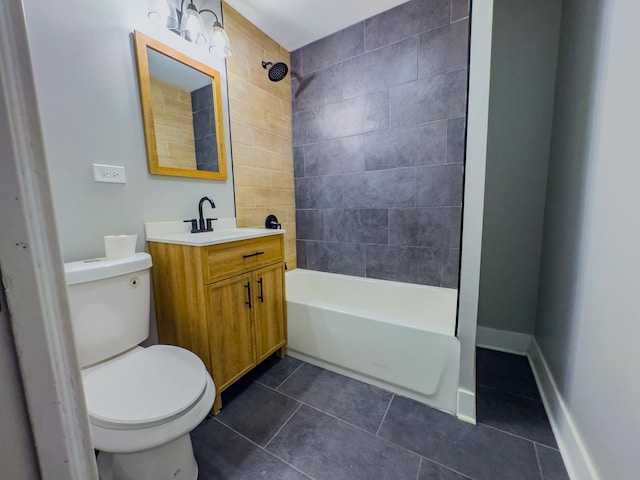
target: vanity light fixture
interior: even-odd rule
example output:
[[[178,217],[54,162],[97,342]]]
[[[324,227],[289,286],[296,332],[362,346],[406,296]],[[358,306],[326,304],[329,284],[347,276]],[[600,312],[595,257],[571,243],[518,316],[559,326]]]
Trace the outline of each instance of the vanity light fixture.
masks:
[[[209,52],[223,58],[229,57],[232,53],[231,42],[216,13],[209,9],[198,10],[192,0],[185,6],[185,0],[151,0],[149,8],[148,17],[155,22],[173,31],[189,42],[200,44],[209,43]],[[213,15],[215,19],[208,35],[202,15],[205,12]],[[175,1],[179,2],[179,8],[175,5]]]

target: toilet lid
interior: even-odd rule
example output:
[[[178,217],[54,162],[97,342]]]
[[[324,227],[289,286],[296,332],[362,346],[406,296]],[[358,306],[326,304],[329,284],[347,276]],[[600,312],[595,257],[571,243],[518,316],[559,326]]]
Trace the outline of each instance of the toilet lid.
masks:
[[[199,399],[206,386],[207,373],[204,365],[198,357],[190,351],[177,347],[165,345],[155,345],[135,352],[88,373],[83,379],[86,401],[90,416],[102,423],[116,424],[126,428],[126,425],[137,425],[160,421],[178,414],[186,409]]]

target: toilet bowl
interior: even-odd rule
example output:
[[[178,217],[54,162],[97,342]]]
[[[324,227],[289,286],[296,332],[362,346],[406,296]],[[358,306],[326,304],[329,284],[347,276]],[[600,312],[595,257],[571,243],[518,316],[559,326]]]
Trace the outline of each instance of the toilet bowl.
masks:
[[[101,480],[197,480],[198,470],[190,439],[190,432],[206,417],[214,402],[216,388],[200,357],[185,349],[167,345],[155,345],[145,348],[136,344],[148,337],[149,289],[151,260],[149,254],[139,253],[129,259],[115,260],[102,259],[65,264],[74,338],[80,362],[93,446],[98,452],[98,469]]]

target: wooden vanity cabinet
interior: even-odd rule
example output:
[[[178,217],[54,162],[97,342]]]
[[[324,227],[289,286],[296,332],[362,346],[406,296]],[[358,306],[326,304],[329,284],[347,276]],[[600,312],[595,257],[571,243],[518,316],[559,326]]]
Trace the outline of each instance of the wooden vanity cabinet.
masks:
[[[202,359],[213,378],[216,388],[216,399],[212,412],[217,415],[221,407],[220,393],[276,351],[282,357],[285,353],[287,334],[285,301],[283,235],[268,236],[201,247],[155,242],[149,242],[149,249],[154,264],[152,269],[157,326],[160,343],[177,345],[191,350]]]

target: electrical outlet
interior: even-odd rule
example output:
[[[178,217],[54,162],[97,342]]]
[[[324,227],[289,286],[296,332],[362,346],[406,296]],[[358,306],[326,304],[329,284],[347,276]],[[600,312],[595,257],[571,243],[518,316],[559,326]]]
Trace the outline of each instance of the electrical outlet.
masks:
[[[119,183],[123,184],[126,183],[125,167],[121,166],[117,166],[97,164],[93,164],[94,178],[95,182],[106,183]]]

